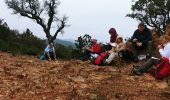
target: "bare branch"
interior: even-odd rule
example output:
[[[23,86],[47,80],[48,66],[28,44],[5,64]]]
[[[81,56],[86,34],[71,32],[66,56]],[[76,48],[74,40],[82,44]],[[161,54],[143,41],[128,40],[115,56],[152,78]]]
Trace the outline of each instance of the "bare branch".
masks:
[[[8,8],[12,9],[14,14],[20,14],[20,15],[28,18],[33,20],[42,27],[49,41],[56,39],[58,33],[63,31],[63,30],[67,25],[66,26],[67,18],[68,17],[64,17],[61,19],[60,20],[57,16],[56,18],[57,12],[57,8],[60,3],[58,0],[44,0],[43,4],[41,6],[40,0],[6,0],[6,5],[7,3]],[[56,31],[54,36],[52,39],[50,32],[53,22],[55,22],[55,19],[57,19],[56,21],[58,24],[59,22],[57,31]],[[42,16],[40,15],[45,14]],[[47,19],[49,20],[44,20]]]
[[[64,16],[61,20],[57,19],[59,20],[61,24],[57,26],[59,27],[58,28],[54,35],[53,39],[51,40],[53,40],[57,37],[58,33],[62,31],[64,28],[64,27],[68,26],[66,24],[68,17]]]

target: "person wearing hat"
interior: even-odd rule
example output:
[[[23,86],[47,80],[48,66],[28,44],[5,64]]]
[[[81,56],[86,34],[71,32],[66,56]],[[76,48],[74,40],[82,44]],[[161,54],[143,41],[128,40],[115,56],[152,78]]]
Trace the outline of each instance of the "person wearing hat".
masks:
[[[110,43],[115,43],[118,36],[118,35],[115,28],[110,28],[109,32],[110,36]]]
[[[85,52],[85,56],[81,59],[83,60],[85,60],[89,59],[91,54],[99,54],[101,50],[101,48],[100,44],[98,44],[96,39],[92,39],[91,42],[92,43],[90,47],[86,47],[84,48]]]
[[[112,47],[111,44],[116,42],[116,40],[118,36],[117,32],[115,28],[110,28],[108,32],[110,35],[110,41],[107,43],[106,48],[110,49],[111,51]]]
[[[151,52],[152,48],[152,35],[150,30],[146,27],[144,23],[140,23],[138,26],[138,28],[134,33],[131,39],[132,41],[132,46],[131,47],[132,51],[136,57],[139,55],[139,51],[141,50],[145,50],[148,52],[145,52],[151,54],[152,50]]]
[[[56,55],[54,45],[55,44],[51,43],[48,45],[47,46],[44,51],[44,53],[47,59],[49,60],[53,59],[56,60]]]
[[[125,45],[123,41],[123,38],[121,37],[119,37],[117,38],[115,43],[113,43],[109,44],[113,47],[112,48],[109,52],[108,50],[109,56],[106,60],[107,64],[110,64],[114,58],[118,56],[118,52],[122,51],[123,50],[124,50]]]

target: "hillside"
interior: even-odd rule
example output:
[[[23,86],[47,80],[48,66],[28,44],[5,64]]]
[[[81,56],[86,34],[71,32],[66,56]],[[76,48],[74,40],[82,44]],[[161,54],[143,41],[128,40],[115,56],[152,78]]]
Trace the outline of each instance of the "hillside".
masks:
[[[154,78],[148,75],[140,76],[130,76],[129,74],[131,69],[132,63],[127,65],[127,64],[118,67],[110,66],[101,67],[90,64],[90,62],[83,62],[78,60],[74,61],[75,60],[65,61],[61,60],[53,61],[42,61],[38,59],[38,57],[22,55],[12,56],[11,54],[0,52],[0,100],[16,100],[20,99],[45,100],[170,100],[170,77],[160,81],[155,80]]]
[[[56,48],[58,44],[60,44],[64,46],[70,46],[74,48],[76,47],[74,43],[72,41],[59,39],[55,39],[54,41]]]

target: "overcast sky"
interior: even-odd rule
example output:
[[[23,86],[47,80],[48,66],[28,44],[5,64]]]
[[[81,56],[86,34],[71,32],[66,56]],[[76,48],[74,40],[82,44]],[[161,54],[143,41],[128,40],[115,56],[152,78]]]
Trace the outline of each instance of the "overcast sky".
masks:
[[[116,29],[118,33],[119,34],[125,38],[131,36],[137,27],[138,22],[136,20],[126,17],[125,18],[126,14],[131,13],[130,9],[132,4],[132,0],[59,0],[62,2],[61,3],[58,10],[60,15],[66,15],[69,17],[68,24],[72,26],[65,28],[65,32],[64,35],[58,35],[58,38],[63,39],[77,39],[78,36],[86,34],[90,34],[92,37],[97,39],[101,42],[109,42],[109,37],[108,30],[112,27],[116,28]],[[42,38],[45,38],[45,35],[41,27],[31,20],[17,15],[11,14],[12,12],[11,10],[7,9],[6,4],[5,6],[4,0],[0,0],[0,18],[5,20],[8,24],[11,29],[16,29],[22,32],[28,28],[36,35]]]

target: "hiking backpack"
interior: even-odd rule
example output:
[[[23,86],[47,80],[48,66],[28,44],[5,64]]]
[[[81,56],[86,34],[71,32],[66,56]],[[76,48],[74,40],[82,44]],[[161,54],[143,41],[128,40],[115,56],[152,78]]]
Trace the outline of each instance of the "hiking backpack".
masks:
[[[170,71],[170,66],[169,59],[164,57],[162,59],[163,61],[159,64],[155,65],[157,66],[153,68],[148,72],[155,77],[157,79],[162,79],[167,76],[168,76],[168,75]]]
[[[93,63],[96,65],[100,65],[101,66],[105,65],[105,61],[108,57],[108,54],[105,52],[103,52],[99,54],[97,58],[94,59]]]

